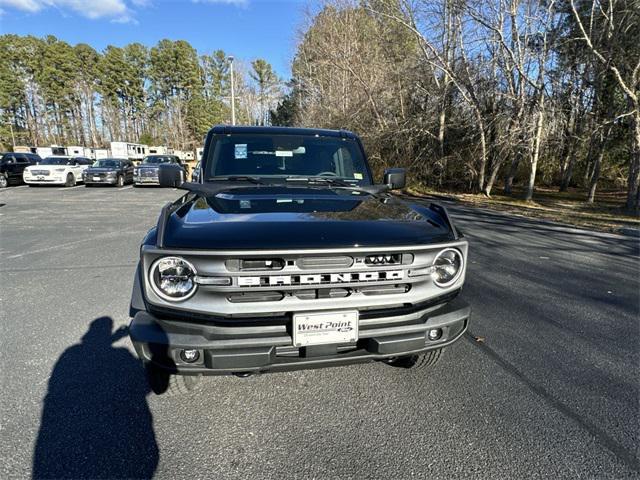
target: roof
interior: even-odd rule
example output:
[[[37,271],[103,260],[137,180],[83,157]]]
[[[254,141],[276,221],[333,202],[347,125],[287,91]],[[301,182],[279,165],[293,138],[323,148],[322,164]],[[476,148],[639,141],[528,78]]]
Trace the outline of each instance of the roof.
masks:
[[[265,126],[241,126],[215,125],[210,131],[210,133],[219,134],[260,134],[283,135],[317,135],[335,137],[357,138],[354,133],[346,130],[336,130],[312,128],[283,127]]]

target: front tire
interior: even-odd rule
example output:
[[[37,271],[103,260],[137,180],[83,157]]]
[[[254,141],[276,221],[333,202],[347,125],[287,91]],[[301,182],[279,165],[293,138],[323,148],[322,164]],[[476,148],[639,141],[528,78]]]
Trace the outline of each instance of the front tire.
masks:
[[[0,188],[7,188],[9,184],[8,178],[4,174],[0,174]]]
[[[152,364],[145,364],[145,372],[150,389],[157,395],[161,395],[170,397],[187,394],[193,391],[197,387],[201,380],[201,376],[187,376],[174,374]]]
[[[74,175],[72,174],[74,173],[68,173],[67,178],[66,176],[66,181],[64,185],[66,187],[72,187],[76,185],[76,180]]]
[[[388,362],[389,365],[399,368],[412,369],[426,369],[435,366],[440,360],[444,349],[434,349],[421,354],[399,357]]]
[[[120,174],[117,178],[116,182],[116,186],[119,187],[119,188],[124,186],[124,177],[121,175]]]

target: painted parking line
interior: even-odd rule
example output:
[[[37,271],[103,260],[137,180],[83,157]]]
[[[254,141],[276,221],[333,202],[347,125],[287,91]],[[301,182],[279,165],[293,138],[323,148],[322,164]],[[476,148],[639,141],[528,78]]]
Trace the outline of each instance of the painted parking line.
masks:
[[[15,187],[13,188],[15,189],[28,188],[28,185],[20,185]]]
[[[66,187],[58,188],[58,190],[70,190],[80,188],[84,188],[84,185],[75,185],[77,186],[70,187]]]
[[[127,186],[117,189],[120,191],[130,189],[131,189],[134,187],[131,185]]]

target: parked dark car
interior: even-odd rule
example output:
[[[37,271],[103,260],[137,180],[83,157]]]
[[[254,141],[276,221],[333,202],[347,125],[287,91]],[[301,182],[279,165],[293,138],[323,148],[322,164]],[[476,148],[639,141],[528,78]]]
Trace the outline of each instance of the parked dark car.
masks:
[[[174,155],[149,155],[144,158],[141,164],[136,167],[134,171],[134,186],[145,185],[160,185],[158,173],[161,165],[168,165],[181,166],[183,173],[182,177],[183,181],[187,178],[187,166],[182,162],[178,156]]]
[[[198,161],[195,166],[192,172],[191,177],[191,181],[197,183],[201,182],[200,181],[201,173],[200,167],[202,162]]]
[[[20,153],[9,152],[0,154],[0,188],[4,188],[13,183],[23,183],[23,172],[26,167],[36,164],[42,160],[39,155],[30,153]]]
[[[134,166],[131,160],[116,158],[105,158],[97,161],[83,173],[83,181],[87,187],[94,185],[105,184],[121,187],[128,183],[134,182]]]
[[[130,308],[130,338],[146,369],[152,390],[157,393],[177,393],[192,390],[201,376],[231,374],[245,376],[256,373],[335,366],[377,360],[402,369],[431,367],[439,361],[445,348],[459,340],[467,328],[471,307],[461,298],[469,243],[455,227],[445,208],[434,202],[422,203],[392,195],[391,190],[405,188],[405,169],[386,169],[381,183],[375,184],[361,141],[353,132],[275,127],[218,126],[209,131],[201,164],[201,183],[184,183],[181,169],[165,164],[159,168],[159,184],[186,190],[185,195],[162,209],[156,227],[150,230],[142,244]]]

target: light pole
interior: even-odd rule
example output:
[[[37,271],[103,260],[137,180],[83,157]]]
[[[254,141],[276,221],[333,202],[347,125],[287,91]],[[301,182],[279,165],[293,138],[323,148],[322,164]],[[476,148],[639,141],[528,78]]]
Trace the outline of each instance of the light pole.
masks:
[[[234,57],[229,55],[228,59],[230,67],[230,71],[231,93],[231,122],[234,126],[236,122],[235,119],[235,101],[234,82],[234,78],[233,65]]]

